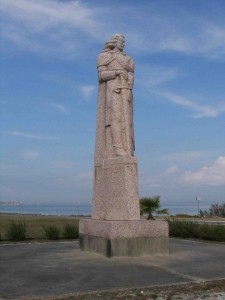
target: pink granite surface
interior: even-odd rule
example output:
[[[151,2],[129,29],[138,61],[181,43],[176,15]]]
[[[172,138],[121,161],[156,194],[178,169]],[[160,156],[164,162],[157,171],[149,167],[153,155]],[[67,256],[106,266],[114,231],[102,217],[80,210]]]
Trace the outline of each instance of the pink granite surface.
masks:
[[[93,208],[92,217],[93,219],[112,220],[140,220],[139,198],[138,189],[137,160],[133,157],[121,157],[119,158],[105,159],[102,166],[95,167],[93,190]]]
[[[80,234],[101,237],[110,239],[123,238],[147,237],[168,237],[169,233],[168,224],[166,221],[155,221],[143,220],[121,221],[110,221],[87,219],[81,219],[79,225],[79,230]]]
[[[131,156],[126,156],[124,157],[119,157],[108,159],[104,159],[103,162],[103,166],[105,167],[117,164],[125,164],[123,163],[129,164],[133,164],[133,163],[137,164],[137,161],[135,157]]]

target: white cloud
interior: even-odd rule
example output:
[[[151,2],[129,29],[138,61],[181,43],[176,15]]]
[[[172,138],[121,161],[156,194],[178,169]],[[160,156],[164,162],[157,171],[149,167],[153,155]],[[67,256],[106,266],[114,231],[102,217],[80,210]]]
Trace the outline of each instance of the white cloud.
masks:
[[[223,26],[219,26],[210,22],[207,22],[205,28],[205,29],[202,33],[202,37],[203,43],[200,48],[200,51],[207,53],[209,55],[214,58],[220,57],[224,57],[225,53],[225,32],[224,23]]]
[[[5,133],[9,135],[25,138],[37,139],[46,140],[57,140],[60,138],[54,137],[44,136],[36,135],[28,133],[17,131],[6,131]]]
[[[160,8],[162,6],[149,2],[141,5],[127,4],[121,3],[119,13],[117,6],[104,2],[99,4],[87,3],[83,1],[26,0],[1,0],[1,8],[3,15],[1,27],[2,31],[2,36],[16,45],[23,49],[46,54],[52,53],[59,54],[65,59],[78,57],[83,53],[84,49],[91,49],[90,46],[97,42],[103,44],[109,36],[119,29],[126,34],[130,47],[134,51],[145,51],[149,53],[166,52],[177,52],[190,55],[202,55],[214,58],[225,58],[225,36],[224,21],[213,19],[208,16],[202,15],[196,11],[191,13],[183,9],[182,5],[176,5],[176,15],[174,15],[175,9],[171,10],[172,4],[168,4],[169,10]]]
[[[132,48],[136,50],[141,50],[152,53],[163,52],[176,52],[188,55],[199,55],[211,58],[216,58],[225,59],[225,37],[224,20],[222,23],[218,20],[211,20],[205,16],[192,12],[192,14],[180,10],[178,14],[170,13],[164,14],[162,10],[156,13],[154,7],[151,13],[147,12],[135,12],[139,19],[139,24],[135,26],[137,28],[132,28],[132,33],[130,29],[127,35],[130,40]],[[176,6],[176,12],[180,9]],[[147,28],[147,30],[143,30],[143,28]]]
[[[185,98],[177,95],[173,93],[165,92],[163,92],[157,93],[170,101],[181,106],[190,108],[191,109],[194,111],[194,115],[191,116],[195,118],[212,117],[216,117],[225,112],[225,104],[218,105],[214,107],[213,107],[209,105],[195,103],[195,102]]]
[[[41,30],[51,25],[61,23],[62,25],[66,23],[78,28],[83,27],[83,29],[88,30],[93,26],[91,19],[92,13],[91,9],[85,7],[81,5],[80,1],[72,1],[64,2],[48,0],[16,0],[18,1],[10,0],[3,0],[1,9],[10,16],[14,17],[15,19],[22,20],[25,22],[30,22],[33,24],[33,28],[37,30]]]
[[[88,7],[79,1],[65,1],[67,2],[48,0],[16,0],[3,0],[1,3],[1,9],[4,13],[4,17],[2,20],[2,36],[21,48],[35,52],[48,53],[63,53],[75,57],[77,54],[82,52],[81,47],[88,43],[85,35],[96,39],[96,33],[100,23],[97,18],[95,20],[95,9],[88,8]]]
[[[63,113],[68,113],[68,109],[63,105],[59,103],[52,102],[51,105],[55,110]]]
[[[85,98],[90,98],[93,94],[96,89],[97,88],[93,85],[83,85],[85,86],[81,86],[80,89],[82,93]]]
[[[163,175],[167,176],[172,175],[178,172],[178,168],[176,166],[172,166],[168,168],[163,172]]]
[[[147,87],[150,87],[159,85],[172,80],[176,78],[181,75],[177,68],[165,68],[158,66],[148,66],[144,65],[146,66],[139,66],[138,70],[140,74],[139,77],[139,82],[143,85]]]
[[[26,151],[21,154],[24,158],[29,159],[37,159],[40,155],[40,153],[39,152],[34,150],[29,150],[31,151]]]
[[[198,185],[217,186],[225,186],[225,156],[220,156],[210,165],[202,167],[200,170],[194,171],[189,171],[185,172],[181,180],[185,183],[190,184]]]

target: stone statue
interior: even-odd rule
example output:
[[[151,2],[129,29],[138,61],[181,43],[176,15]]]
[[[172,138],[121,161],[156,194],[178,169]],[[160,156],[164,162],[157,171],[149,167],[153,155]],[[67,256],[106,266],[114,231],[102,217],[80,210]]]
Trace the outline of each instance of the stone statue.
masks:
[[[125,37],[121,34],[114,34],[104,46],[102,51],[98,57],[97,62],[99,87],[98,94],[98,101],[96,131],[95,156],[93,186],[93,201],[92,218],[106,220],[140,220],[138,188],[137,161],[134,156],[134,141],[133,118],[133,99],[132,92],[134,77],[134,62],[130,57],[123,53],[123,49],[125,45]]]
[[[168,223],[163,221],[149,221],[140,219],[140,215],[138,185],[138,164],[134,154],[133,111],[133,98],[132,93],[134,74],[134,65],[133,60],[122,52],[125,44],[125,37],[121,34],[115,34],[106,42],[102,51],[98,57],[97,63],[99,84],[96,127],[95,155],[93,181],[93,193],[92,218],[81,219],[79,223],[79,231],[80,247],[82,250],[100,253],[108,257],[117,256],[136,256],[153,254],[158,253],[168,253]]]
[[[97,60],[99,84],[99,97],[101,102],[105,102],[104,105],[105,110],[104,113],[104,135],[104,159],[107,159],[116,157],[133,156],[134,154],[134,141],[133,118],[133,99],[132,92],[134,77],[134,65],[133,61],[130,57],[123,53],[123,49],[125,45],[125,37],[121,34],[114,34],[105,45]]]

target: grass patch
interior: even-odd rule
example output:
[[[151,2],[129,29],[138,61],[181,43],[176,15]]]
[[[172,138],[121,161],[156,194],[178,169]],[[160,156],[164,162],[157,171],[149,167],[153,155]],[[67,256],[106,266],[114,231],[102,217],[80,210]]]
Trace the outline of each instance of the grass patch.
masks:
[[[68,239],[75,239],[79,237],[79,230],[77,226],[69,224],[65,224],[63,231],[63,238]]]
[[[223,225],[200,224],[190,221],[189,221],[168,220],[169,226],[169,235],[173,237],[194,238],[195,238],[214,241],[225,242],[225,226]]]
[[[55,240],[59,239],[60,231],[58,227],[54,225],[50,225],[48,226],[43,226],[44,234],[45,238],[47,238],[49,240]]]
[[[178,218],[193,218],[193,216],[186,214],[176,214],[175,217]]]
[[[1,237],[2,237],[1,241],[6,239],[5,234],[6,229],[7,225],[11,224],[11,222],[16,222],[16,223],[20,222],[21,218],[25,221],[26,225],[26,239],[42,240],[43,238],[43,226],[47,227],[48,226],[52,226],[50,225],[56,226],[59,228],[60,232],[63,232],[65,224],[69,224],[75,226],[79,229],[79,217],[73,216],[51,216],[33,215],[11,214],[1,214],[0,212],[0,229]]]
[[[13,241],[22,241],[26,239],[26,225],[25,221],[19,220],[21,221],[17,222],[11,221],[11,223],[6,225],[5,230],[5,235],[6,239]]]

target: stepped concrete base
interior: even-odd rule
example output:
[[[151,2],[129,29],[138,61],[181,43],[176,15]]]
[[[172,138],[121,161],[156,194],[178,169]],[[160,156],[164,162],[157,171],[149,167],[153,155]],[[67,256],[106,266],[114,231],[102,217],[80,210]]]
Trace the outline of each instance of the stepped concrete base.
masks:
[[[80,219],[80,249],[86,251],[95,252],[103,255],[107,257],[120,256],[140,256],[162,254],[168,254],[168,223],[164,221],[149,221],[145,220],[123,221],[110,221],[87,219]]]

